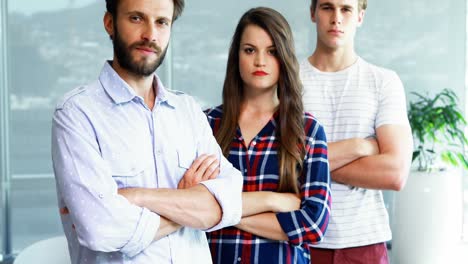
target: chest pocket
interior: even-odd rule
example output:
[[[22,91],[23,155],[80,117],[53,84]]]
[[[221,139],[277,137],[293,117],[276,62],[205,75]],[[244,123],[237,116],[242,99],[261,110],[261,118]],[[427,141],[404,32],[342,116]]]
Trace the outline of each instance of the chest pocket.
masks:
[[[178,167],[181,169],[185,169],[185,170],[189,169],[191,165],[196,157],[195,151],[180,150],[180,148],[177,152]]]
[[[112,176],[119,188],[140,187],[142,182],[144,181],[144,177],[146,176],[146,172],[147,168],[141,164],[124,162],[119,163],[117,162],[112,165]]]
[[[191,148],[178,148],[176,151],[176,155],[175,159],[176,163],[174,174],[176,179],[177,184],[178,183],[185,173],[191,166],[193,162],[197,157],[197,155],[195,149]]]

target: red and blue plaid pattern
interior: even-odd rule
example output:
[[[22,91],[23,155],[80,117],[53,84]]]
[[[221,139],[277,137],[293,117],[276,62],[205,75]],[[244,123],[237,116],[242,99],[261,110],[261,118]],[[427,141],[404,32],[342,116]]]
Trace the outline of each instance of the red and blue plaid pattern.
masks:
[[[304,113],[304,122],[306,154],[304,158],[302,174],[298,180],[302,201],[300,210],[283,213],[277,213],[277,218],[284,232],[288,235],[289,241],[276,241],[257,236],[233,227],[229,227],[207,234],[214,263],[310,263],[309,244],[321,242],[327,227],[331,208],[330,179],[328,163],[326,138],[323,128],[311,114]],[[238,128],[232,142],[228,160],[238,169],[242,172],[244,178],[243,191],[276,191],[279,183],[279,166],[277,153],[279,142],[276,136],[276,128],[279,114],[275,113],[273,117],[247,147]],[[222,106],[205,111],[214,133],[219,129],[222,113]]]

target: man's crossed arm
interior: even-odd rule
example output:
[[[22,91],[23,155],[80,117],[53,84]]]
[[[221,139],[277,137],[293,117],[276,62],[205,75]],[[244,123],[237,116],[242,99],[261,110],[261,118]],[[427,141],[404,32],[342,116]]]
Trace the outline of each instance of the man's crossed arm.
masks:
[[[398,125],[384,125],[376,129],[377,139],[351,139],[329,143],[329,156],[332,179],[337,182],[358,187],[373,189],[401,190],[406,182],[411,162],[411,158],[413,145],[410,127]]]
[[[216,225],[221,219],[222,211],[220,206],[215,198],[205,186],[199,183],[207,180],[214,179],[219,173],[219,163],[215,155],[202,155],[196,159],[181,179],[178,185],[178,189],[171,189],[161,188],[157,189],[145,188],[135,188],[119,189],[119,194],[124,196],[132,203],[141,207],[145,207],[161,216],[159,229],[154,239],[157,240],[174,232],[180,228],[186,226],[198,229],[207,229]]]

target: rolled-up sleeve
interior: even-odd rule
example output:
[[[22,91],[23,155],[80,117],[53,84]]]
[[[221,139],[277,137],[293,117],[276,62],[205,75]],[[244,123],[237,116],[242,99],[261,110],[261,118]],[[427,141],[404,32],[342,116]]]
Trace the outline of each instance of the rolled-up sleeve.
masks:
[[[326,137],[323,128],[310,115],[306,120],[305,124],[306,138],[306,151],[301,178],[301,186],[300,190],[301,198],[301,209],[290,212],[277,213],[276,216],[282,228],[289,238],[290,243],[297,245],[304,243],[319,243],[323,238],[328,225],[330,215],[331,205],[330,176],[327,155],[327,148]]]
[[[229,226],[235,225],[240,222],[242,214],[242,190],[243,180],[242,175],[222,154],[222,152],[215,138],[214,138],[212,130],[207,120],[206,116],[202,111],[199,105],[193,102],[193,112],[194,112],[198,130],[199,146],[199,153],[208,153],[217,155],[220,162],[220,173],[216,179],[201,182],[211,193],[216,199],[222,210],[222,217],[220,222],[216,225],[204,231],[209,232]]]
[[[223,156],[220,157],[221,163],[221,172],[217,179],[209,180],[201,183],[209,190],[216,199],[222,209],[222,217],[220,222],[216,225],[204,231],[209,232],[230,226],[238,224],[242,215],[242,198],[241,194],[242,188],[242,180],[240,172],[234,168],[232,166]]]
[[[153,240],[158,229],[160,219],[158,215],[132,204],[126,199],[117,193],[118,188],[112,177],[110,166],[101,156],[99,146],[92,123],[83,111],[71,103],[67,103],[64,107],[58,108],[54,114],[52,128],[52,158],[60,204],[66,206],[67,214],[62,216],[65,230],[76,232],[79,243],[84,246],[94,251],[111,252],[119,251],[131,257],[136,255],[146,248]]]

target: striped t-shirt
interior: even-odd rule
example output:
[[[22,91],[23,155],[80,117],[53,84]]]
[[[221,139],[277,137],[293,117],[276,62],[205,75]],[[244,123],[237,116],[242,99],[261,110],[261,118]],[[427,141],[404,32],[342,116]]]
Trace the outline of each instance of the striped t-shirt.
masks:
[[[308,60],[302,61],[300,74],[304,87],[304,93],[303,98],[305,111],[312,113],[323,124],[329,143],[356,137],[362,138],[376,136],[376,128],[383,125],[390,124],[409,125],[406,112],[405,92],[401,81],[395,72],[368,63],[359,57],[354,64],[344,70],[336,72],[321,72],[310,64]],[[373,244],[391,240],[391,232],[388,217],[381,191],[361,188],[332,182],[332,193],[333,197],[332,214],[326,235],[322,243],[314,247],[327,248],[346,248]]]

